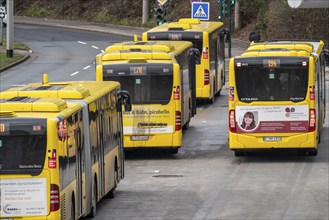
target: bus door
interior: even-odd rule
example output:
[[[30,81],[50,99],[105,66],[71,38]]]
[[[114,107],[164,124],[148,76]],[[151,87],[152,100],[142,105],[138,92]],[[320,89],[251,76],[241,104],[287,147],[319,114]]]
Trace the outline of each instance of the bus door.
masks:
[[[77,159],[76,163],[76,167],[77,173],[76,171],[77,179],[77,196],[78,204],[77,208],[78,216],[81,216],[83,213],[83,202],[85,185],[86,183],[82,176],[84,167],[84,160],[85,162],[84,155],[85,157],[84,149],[82,145],[82,136],[81,131],[82,133],[82,127],[81,129],[82,124],[83,123],[79,124],[80,120],[82,120],[82,115],[76,115],[76,119],[72,119],[75,121],[74,134],[75,146]]]
[[[93,182],[92,173],[92,162],[91,158],[92,154],[91,151],[90,138],[89,121],[89,115],[88,104],[84,102],[78,101],[83,107],[82,114],[83,121],[81,118],[83,124],[81,126],[85,129],[80,130],[81,139],[80,140],[80,144],[83,149],[84,157],[83,155],[84,160],[82,163],[83,168],[82,168],[85,173],[85,178],[83,179],[84,183],[85,183],[83,188],[82,189],[86,205],[86,209],[85,213],[89,213],[91,212],[92,202],[92,180]]]
[[[98,165],[99,173],[99,187],[100,187],[99,191],[100,195],[104,195],[105,193],[105,189],[104,166],[104,162],[105,164],[104,157],[104,151],[103,134],[104,136],[103,129],[103,120],[104,122],[103,116],[104,118],[101,101],[100,99],[97,103],[97,117],[96,121],[97,133],[97,140],[99,152],[98,151],[99,161]]]
[[[92,175],[92,171],[91,166],[92,168],[91,155],[92,157],[90,141],[89,119],[89,114],[88,105],[86,102],[78,100],[70,100],[70,102],[78,103],[82,105],[82,113],[83,114],[79,115],[78,121],[79,127],[75,131],[77,151],[78,160],[77,169],[81,174],[85,173],[85,175],[80,176],[77,182],[77,187],[79,195],[78,198],[79,199],[78,204],[81,205],[79,214],[87,213],[91,213],[92,201],[92,182],[93,180]],[[85,208],[86,210],[82,209]]]

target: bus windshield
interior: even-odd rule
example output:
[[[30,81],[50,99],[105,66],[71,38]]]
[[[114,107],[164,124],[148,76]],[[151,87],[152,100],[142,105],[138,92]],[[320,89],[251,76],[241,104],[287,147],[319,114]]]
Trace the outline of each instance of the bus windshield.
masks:
[[[11,120],[5,120],[1,119],[0,122],[1,127],[0,132],[0,174],[20,174],[39,175],[42,171],[44,164],[46,156],[46,120],[31,121],[27,119]]]
[[[131,97],[132,104],[168,104],[171,98],[173,86],[173,64],[148,64],[142,63],[140,64],[129,64],[107,65],[103,65],[103,74],[104,80],[118,81],[121,85],[121,88],[128,91]]]
[[[278,59],[276,68],[269,68],[262,59],[260,63],[250,63],[237,61],[235,67],[235,76],[237,93],[240,101],[244,102],[263,101],[286,101],[299,102],[305,100],[307,94],[308,84],[308,68],[302,66],[301,61],[298,65],[285,65],[283,64],[279,65]]]

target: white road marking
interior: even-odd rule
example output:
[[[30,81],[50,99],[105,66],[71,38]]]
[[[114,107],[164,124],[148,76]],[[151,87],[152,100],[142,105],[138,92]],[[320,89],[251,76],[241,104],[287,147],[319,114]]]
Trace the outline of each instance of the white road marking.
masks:
[[[90,46],[95,49],[100,49],[96,46],[92,46],[94,45]]]
[[[83,70],[85,70],[91,67],[89,64],[88,66],[84,67]]]
[[[86,45],[87,43],[80,41],[78,41],[78,43]]]
[[[75,72],[71,74],[69,75],[72,76],[73,76],[79,73],[79,71],[77,71]]]
[[[27,85],[21,84],[23,85],[17,84],[11,85],[13,87],[22,87]]]

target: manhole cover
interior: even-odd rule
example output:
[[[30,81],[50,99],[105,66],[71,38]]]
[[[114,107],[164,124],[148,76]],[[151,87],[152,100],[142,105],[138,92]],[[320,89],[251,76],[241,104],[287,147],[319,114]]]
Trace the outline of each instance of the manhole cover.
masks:
[[[166,178],[172,178],[183,177],[183,175],[156,175],[152,177]]]

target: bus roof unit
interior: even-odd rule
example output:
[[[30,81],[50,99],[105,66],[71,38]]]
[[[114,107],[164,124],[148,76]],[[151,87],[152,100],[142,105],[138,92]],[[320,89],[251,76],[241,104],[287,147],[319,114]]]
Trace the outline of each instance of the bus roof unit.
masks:
[[[108,90],[108,86],[111,85],[113,89],[120,87],[120,84],[117,82],[111,82],[81,81],[73,81],[69,82],[37,83],[28,84],[28,85],[20,87],[14,87],[0,93],[2,98],[23,97],[21,96],[36,98],[40,97],[51,98],[70,99],[81,100],[83,99],[91,101],[95,99],[97,94],[105,94]]]
[[[14,98],[4,99],[0,99],[0,106],[1,112],[5,111],[20,112],[59,112],[67,108],[67,104],[64,100],[60,99],[50,98],[42,98],[20,97],[12,97]]]
[[[207,21],[201,21],[198,19],[182,18],[177,22],[165,23],[160,26],[155,27],[151,29],[146,32],[155,32],[173,30],[192,31],[192,32],[199,31],[204,31],[206,30],[212,32],[212,31],[217,29],[222,26],[223,26],[223,22]]]
[[[168,53],[177,51],[179,52],[187,47],[187,45],[192,45],[190,42],[186,41],[143,41],[131,42],[130,41],[126,42],[116,43],[106,48],[104,54],[103,52],[103,56],[109,52],[118,51],[127,51],[128,53],[135,52],[157,51],[165,52]]]
[[[247,50],[248,51],[262,50],[279,48],[284,49],[291,50],[306,51],[309,53],[315,53],[319,54],[322,49],[324,45],[323,41],[287,41],[281,40],[283,41],[272,41],[256,42],[252,42]]]

